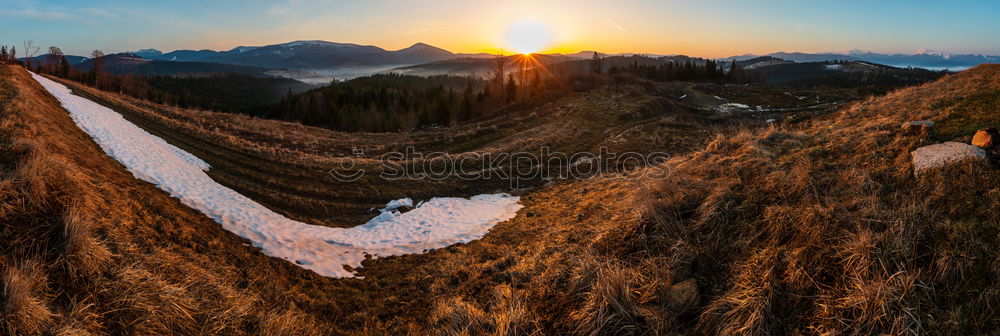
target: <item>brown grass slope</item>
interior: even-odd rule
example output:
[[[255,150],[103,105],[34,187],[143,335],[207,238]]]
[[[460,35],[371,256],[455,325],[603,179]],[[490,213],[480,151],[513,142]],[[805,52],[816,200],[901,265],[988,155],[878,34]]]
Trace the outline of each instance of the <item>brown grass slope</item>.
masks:
[[[488,249],[454,256],[438,268],[453,277],[442,285],[456,288],[441,292],[431,321],[438,335],[584,334],[599,335],[721,334],[726,335],[841,334],[857,335],[996,334],[1000,329],[1000,277],[1000,172],[995,161],[961,164],[915,179],[909,153],[917,147],[939,141],[967,138],[966,131],[1000,124],[1000,65],[979,67],[927,85],[900,90],[800,124],[720,134],[705,149],[667,162],[673,173],[669,179],[648,180],[640,178],[612,183],[598,179],[541,190],[527,199],[527,216],[513,220],[526,226],[540,224],[547,228],[536,235],[545,243],[525,242],[512,250]],[[898,130],[904,121],[931,119],[942,125],[935,136],[904,135]],[[468,250],[485,247],[502,233],[477,244],[448,250]],[[693,280],[696,291],[677,290]],[[482,262],[490,254],[496,264]]]
[[[996,334],[1000,329],[1000,277],[1000,171],[995,163],[970,163],[945,169],[918,179],[911,174],[910,151],[936,141],[967,138],[977,127],[1000,126],[1000,65],[986,65],[931,83],[855,104],[835,115],[818,118],[794,128],[770,128],[718,136],[704,150],[671,160],[672,178],[650,182],[643,220],[619,227],[592,247],[595,254],[615,261],[598,273],[586,297],[588,304],[571,315],[586,334],[628,334],[697,333],[730,335],[799,334]],[[664,287],[694,277],[700,288],[700,304],[683,311],[667,310]],[[903,121],[932,119],[943,125],[935,136],[905,135],[898,130]],[[609,310],[620,310],[614,318],[603,321]]]
[[[19,335],[54,334],[180,334],[184,335],[227,334],[297,335],[342,333],[382,319],[372,311],[390,314],[399,304],[391,292],[377,289],[378,285],[355,279],[336,280],[324,278],[279,259],[270,258],[199,213],[184,206],[150,184],[139,181],[97,147],[86,134],[79,130],[62,108],[21,68],[0,66],[0,212],[0,334]]]
[[[427,331],[442,335],[580,334],[593,335],[719,334],[730,335],[831,334],[997,334],[1000,318],[995,309],[1000,299],[1000,253],[1000,175],[995,162],[958,165],[917,179],[913,177],[909,152],[922,145],[957,138],[943,130],[933,137],[900,134],[903,121],[932,119],[946,125],[959,117],[978,122],[960,125],[967,130],[998,124],[1000,101],[982,97],[1000,88],[1000,66],[983,66],[939,81],[857,103],[837,113],[788,126],[720,133],[705,149],[668,161],[672,174],[668,179],[631,178],[611,181],[601,178],[550,187],[526,195],[523,215],[496,229],[482,241],[424,256],[433,267],[419,269],[433,283],[431,294],[438,298]]]
[[[1000,174],[993,163],[960,165],[915,180],[908,152],[929,142],[966,137],[965,130],[998,123],[1000,66],[983,66],[924,86],[906,89],[792,126],[722,133],[704,149],[669,161],[672,177],[660,180],[598,178],[548,186],[523,194],[524,208],[517,217],[494,228],[484,239],[415,256],[394,257],[366,263],[362,280],[329,280],[260,255],[209,221],[130,176],[89,141],[31,79],[13,69],[4,89],[4,108],[2,204],[3,244],[3,327],[14,331],[118,333],[301,333],[495,335],[568,334],[606,335],[613,334],[996,334],[1000,263],[997,251],[1000,220]],[[47,171],[66,175],[73,171],[93,195],[123,194],[129,197],[77,199],[84,193],[36,176]],[[939,132],[932,138],[899,134],[901,122],[929,118],[940,122]],[[694,279],[698,289],[693,303],[676,304],[674,285]],[[73,165],[47,170],[28,158],[53,158]],[[65,220],[66,213],[97,215],[95,221]],[[501,146],[521,137],[504,135],[491,142]],[[90,232],[68,240],[63,232]],[[77,206],[90,206],[94,211],[68,211]],[[222,295],[231,289],[249,298]],[[82,230],[72,223],[93,223]]]
[[[541,312],[527,306],[541,299],[573,303],[577,294],[552,287],[524,287],[532,279],[556,279],[565,284],[586,244],[597,232],[636,215],[628,201],[603,206],[599,200],[627,196],[635,189],[615,179],[552,185],[524,197],[523,202],[531,211],[497,227],[483,240],[419,255],[380,259],[361,270],[364,279],[326,279],[282,261],[266,257],[209,220],[146,183],[137,181],[75,126],[63,109],[21,69],[7,66],[3,70],[3,158],[2,247],[0,253],[4,275],[5,328],[13,334],[75,332],[99,334],[294,334],[425,334],[437,329],[435,301],[483,294],[506,303],[499,308],[489,308],[489,328],[503,332],[553,330],[564,310],[556,305]],[[574,126],[564,140],[564,146],[581,147],[596,146],[604,136],[618,134],[627,127],[617,124],[620,109],[608,109],[609,117],[592,118],[598,110],[582,100],[605,101],[593,96],[571,101],[560,114],[575,112],[583,115],[562,124]],[[542,129],[518,128],[509,136],[530,143],[543,141],[554,129],[535,122]],[[641,123],[648,133],[666,127],[663,123],[679,123],[674,116],[667,120],[625,119],[628,130]],[[224,149],[243,150],[268,147],[234,145],[245,138],[232,137],[219,142]],[[594,135],[584,141],[571,137],[577,131]],[[260,123],[262,129],[282,127],[285,123]],[[580,203],[581,195],[594,195],[594,199]],[[609,124],[617,133],[598,131]],[[546,262],[546,268],[534,268],[538,262]],[[573,218],[575,225],[565,225],[566,218]]]
[[[557,184],[526,196],[523,203],[539,209],[496,227],[487,239],[422,255],[381,259],[363,268],[364,279],[326,279],[282,261],[266,258],[204,217],[176,202],[150,185],[135,181],[122,167],[106,156],[74,125],[51,97],[19,68],[9,68],[4,80],[12,95],[5,103],[9,120],[35,132],[33,136],[11,132],[7,139],[43,139],[68,143],[59,150],[36,154],[45,158],[65,158],[74,165],[59,167],[58,172],[92,177],[101,189],[90,191],[97,202],[81,213],[102,213],[100,223],[86,226],[110,252],[108,265],[132,264],[146,273],[128,273],[137,280],[169,286],[176,297],[163,298],[164,305],[180,305],[185,310],[147,313],[144,317],[174,314],[212,316],[213,304],[246,308],[225,332],[270,333],[277,327],[291,327],[294,321],[323,321],[310,325],[323,334],[423,334],[435,329],[428,319],[438,298],[488,293],[490,298],[506,298],[510,318],[497,318],[504,331],[531,320],[527,326],[554,328],[562,310],[554,307],[541,314],[523,309],[529,303],[522,287],[493,289],[509,283],[505,274],[512,272],[523,282],[539,273],[564,280],[571,266],[582,247],[575,242],[593,239],[595,231],[604,230],[622,216],[634,218],[631,203],[621,202],[608,207],[595,200],[579,203],[581,194],[593,193],[625,200],[632,190],[617,183],[585,182],[586,187]],[[327,184],[325,168],[337,163],[338,156],[356,146],[376,152],[429,141],[421,150],[450,150],[461,155],[464,147],[487,151],[516,150],[546,145],[556,150],[593,150],[607,144],[614,150],[642,150],[686,148],[706,135],[697,117],[673,105],[647,107],[651,97],[636,92],[609,90],[582,95],[547,106],[552,112],[497,119],[488,128],[468,124],[451,130],[431,130],[399,135],[350,134],[225,114],[185,110],[150,104],[69,84],[75,92],[124,112],[132,121],[213,163],[213,177],[227,184],[225,173],[236,177],[230,183],[256,183],[264,193],[296,196],[370,204],[417,192],[438,196],[457,186],[453,180],[435,184],[405,181],[400,185],[385,185],[366,180],[354,185]],[[92,307],[94,323],[81,329],[99,333],[134,333],[153,332],[198,334],[216,331],[194,328],[128,329],[129,323],[116,322],[118,307]],[[49,288],[41,291],[40,307],[54,307],[56,297],[86,298],[92,291],[61,287],[70,280],[57,275],[61,268],[45,267],[35,271]],[[222,286],[215,281],[227,281],[249,295],[249,302],[184,292],[189,286]],[[576,294],[538,288],[530,299],[557,299],[571,304]],[[14,249],[48,240],[49,234],[31,231],[9,244]],[[11,227],[26,228],[38,215],[13,206],[11,211],[24,219],[11,221]],[[512,267],[516,261],[540,259],[554,264],[541,270]],[[133,286],[112,280],[114,291],[150,292],[157,288]],[[43,258],[36,253],[9,253],[13,265],[21,260],[54,258],[59,252]],[[301,211],[301,217],[321,222],[328,213]],[[6,165],[20,168],[29,163],[12,154]],[[18,190],[15,197],[51,198],[28,190]],[[361,223],[371,214],[359,214],[353,224]],[[59,130],[37,129],[46,125],[59,125]],[[565,218],[575,218],[575,225],[562,225]],[[299,182],[319,192],[296,188]],[[169,279],[159,282],[144,279],[158,277]],[[375,167],[372,158],[360,163]],[[107,298],[97,297],[88,300],[105,302]],[[551,250],[550,242],[564,248]]]

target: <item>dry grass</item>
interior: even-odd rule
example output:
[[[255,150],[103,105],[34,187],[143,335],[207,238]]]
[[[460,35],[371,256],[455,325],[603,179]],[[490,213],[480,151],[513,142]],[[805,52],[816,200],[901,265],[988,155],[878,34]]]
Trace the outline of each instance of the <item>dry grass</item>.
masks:
[[[457,336],[461,335],[528,336],[540,334],[540,328],[531,311],[528,303],[516,291],[504,283],[493,288],[494,294],[491,301],[492,306],[487,313],[473,304],[456,297],[438,301],[430,319],[436,334],[440,335]]]
[[[571,206],[581,193],[576,186],[558,187],[540,197],[538,217],[518,219],[468,250],[464,246],[403,258],[387,258],[362,269],[365,279],[327,280],[284,261],[270,259],[194,211],[183,206],[152,186],[138,181],[90,141],[47,94],[18,68],[4,68],[10,75],[3,82],[13,93],[0,124],[16,130],[4,139],[4,168],[9,172],[0,182],[4,195],[2,223],[11,223],[0,239],[11,244],[2,253],[18,260],[37,257],[45,261],[41,271],[52,279],[43,300],[54,316],[48,333],[179,334],[425,334],[434,330],[427,318],[437,305],[438,298],[473,293],[484,298],[469,300],[471,307],[486,312],[489,332],[499,335],[541,334],[553,330],[560,319],[561,306],[534,308],[540,298],[573,304],[574,294],[548,287],[547,281],[566,281],[582,245],[553,254],[547,241],[534,239],[545,234],[567,246],[595,238],[592,234],[621,218],[635,217],[627,203],[602,215],[582,217],[576,213],[608,210],[597,199]],[[397,196],[465,194],[449,183],[353,186],[349,191],[313,176],[328,174],[308,158],[282,161],[289,150],[232,130],[286,130],[287,124],[145,105],[106,94],[99,100],[136,117],[164,118],[155,122],[137,123],[210,160],[217,180],[232,184],[244,183],[249,195],[270,194],[350,201],[368,207]],[[509,143],[504,137],[520,138],[519,146],[553,143],[570,148],[583,148],[601,143],[606,135],[598,130],[613,124],[626,107],[589,108],[586,99],[601,101],[596,97],[578,97],[555,114],[563,125],[584,121],[571,132],[553,132],[549,121],[528,123],[527,129],[494,124],[490,132],[469,131],[476,137],[493,138],[487,142]],[[616,182],[586,182],[594,195],[624,197],[632,187]],[[405,136],[426,138],[426,142],[464,147],[471,143],[446,143],[441,139],[462,137],[441,129]],[[328,148],[351,145],[352,138],[336,133],[321,141]],[[305,127],[288,137],[330,132]],[[578,218],[579,227],[557,225],[565,218]],[[316,148],[305,146],[287,155],[307,154]],[[303,215],[321,217],[326,215],[302,208]],[[231,118],[241,119],[238,126],[226,127]],[[317,187],[335,191],[335,197],[323,194]],[[491,137],[495,131],[506,132],[502,137]],[[323,165],[331,162],[328,155],[321,158]],[[73,87],[76,92],[87,93],[85,88]],[[295,166],[303,161],[314,167]]]
[[[1000,199],[989,197],[1000,192],[1000,170],[988,163],[958,165],[918,179],[912,176],[909,152],[928,142],[928,138],[898,132],[903,121],[929,119],[950,120],[949,112],[933,108],[941,100],[995,90],[1000,84],[1000,66],[982,66],[969,72],[948,77],[939,82],[907,89],[857,104],[830,118],[819,118],[794,128],[770,128],[719,135],[705,150],[671,160],[672,179],[650,182],[645,220],[623,226],[596,246],[607,255],[628,263],[639,280],[663,271],[642,266],[646,260],[664,259],[675,274],[690,274],[708,286],[702,293],[709,303],[695,314],[677,316],[672,324],[685,326],[695,320],[701,333],[730,335],[818,333],[823,334],[969,334],[996,333],[1000,321],[992,308],[998,300],[998,236]],[[632,311],[636,315],[654,306],[639,304]],[[688,328],[667,328],[673,332],[689,333]],[[619,319],[630,325],[634,318],[624,317]],[[621,294],[604,294],[609,301]],[[603,288],[595,283],[592,292]]]
[[[0,283],[3,287],[0,326],[3,334],[20,335],[47,334],[69,335],[108,334],[258,334],[287,329],[291,335],[324,328],[313,315],[337,315],[336,302],[317,302],[315,291],[336,293],[338,286],[284,262],[268,258],[211,222],[150,185],[137,181],[115,161],[104,155],[88,136],[78,129],[54,100],[20,68],[1,67],[4,80],[0,82],[0,198]],[[308,305],[313,312],[286,309],[290,305]],[[308,322],[306,326],[281,326],[293,320]],[[303,287],[302,280],[314,284]]]
[[[957,119],[989,123],[989,118],[969,118],[969,113],[997,108],[940,103],[1000,88],[1000,67],[986,66],[933,83],[860,102],[844,110],[785,127],[724,129],[701,150],[670,160],[671,178],[662,180],[598,178],[551,185],[522,194],[525,210],[478,241],[414,256],[380,259],[361,270],[366,279],[333,281],[262,256],[209,221],[135,180],[99,152],[62,114],[58,122],[37,123],[57,116],[51,98],[33,97],[0,119],[0,125],[15,135],[1,140],[0,223],[7,223],[0,239],[7,243],[0,264],[6,271],[26,260],[39,260],[43,286],[19,285],[22,302],[39,302],[38,315],[50,322],[43,332],[234,334],[440,334],[444,335],[621,334],[996,334],[1000,320],[993,307],[1000,306],[1000,254],[1000,175],[994,163],[970,163],[913,178],[909,151],[938,139],[899,133],[899,124],[911,120],[943,120],[948,129],[964,129]],[[581,113],[588,122],[575,120],[561,129],[545,122],[484,141],[510,150],[585,135],[588,142],[563,142],[564,148],[586,148],[620,134],[642,139],[625,125],[575,104],[554,115]],[[279,149],[255,145],[237,132],[287,127],[293,139],[329,133],[248,119],[220,133],[234,138],[212,140],[251,155],[232,156],[251,163],[259,155],[278,155]],[[142,109],[209,130],[232,117],[137,106]],[[694,278],[698,298],[678,309],[669,294],[672,286]],[[447,136],[430,131],[416,135],[432,143]],[[129,195],[113,199],[79,195],[102,195],[111,191]],[[453,146],[488,147],[471,139]],[[42,116],[25,106],[50,106]],[[322,148],[303,145],[320,157]],[[117,209],[115,214],[101,215],[100,209]],[[394,143],[421,143],[409,138]],[[637,129],[658,130],[645,124]]]
[[[53,319],[54,315],[45,304],[44,291],[46,284],[46,276],[41,272],[38,264],[28,261],[24,261],[17,265],[11,265],[7,266],[2,276],[2,293],[0,313],[0,325],[5,333],[9,335],[41,335],[47,330]]]
[[[648,329],[644,309],[640,303],[640,294],[637,288],[642,275],[633,270],[615,265],[596,265],[596,272],[589,280],[592,284],[582,307],[570,316],[576,322],[578,334],[593,336],[604,335],[636,335],[643,334],[642,330]]]
[[[963,137],[938,133],[938,139],[900,133],[899,125],[908,120],[944,120],[948,130],[993,126],[991,117],[969,114],[994,112],[1000,105],[983,105],[984,99],[977,98],[975,108],[938,107],[956,97],[979,97],[1000,87],[1000,66],[983,66],[927,85],[906,89],[852,105],[835,115],[821,116],[792,126],[724,131],[701,151],[671,159],[669,180],[637,180],[638,196],[633,199],[644,215],[633,220],[613,220],[593,226],[567,219],[550,222],[559,228],[539,234],[548,243],[542,254],[518,252],[517,268],[537,270],[527,277],[501,281],[526,290],[529,310],[540,316],[544,332],[555,334],[713,334],[736,335],[817,334],[995,334],[1000,328],[1000,319],[993,308],[1000,304],[1000,256],[995,251],[1000,242],[1000,173],[995,162],[959,164],[916,179],[912,174],[909,152],[930,142]],[[462,295],[439,302],[440,310],[459,317],[454,325],[489,325],[492,315],[488,308],[495,300],[459,285]],[[697,280],[699,299],[685,309],[671,309],[666,288],[691,277]],[[481,280],[498,274],[467,261],[461,267],[444,264],[440,268],[469,272],[468,277]],[[585,203],[606,194],[598,188],[598,194],[583,194],[572,202]],[[526,211],[545,209],[558,213],[561,207],[529,203]],[[590,213],[582,204],[568,207],[579,219]],[[569,298],[545,293],[543,286],[572,294]],[[545,191],[532,194],[548,202],[558,198]],[[953,112],[975,125],[958,125]],[[603,198],[609,212],[616,202]],[[536,221],[549,223],[546,215]]]

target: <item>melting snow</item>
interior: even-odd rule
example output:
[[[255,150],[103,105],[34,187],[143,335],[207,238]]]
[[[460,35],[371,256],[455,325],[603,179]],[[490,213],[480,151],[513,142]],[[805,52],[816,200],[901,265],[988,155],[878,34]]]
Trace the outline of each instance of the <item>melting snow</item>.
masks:
[[[747,104],[733,103],[725,103],[715,107],[718,112],[729,114],[730,113],[746,110],[750,108]]]
[[[143,130],[123,118],[121,114],[84,98],[73,95],[67,87],[34,74],[34,78],[61,102],[78,126],[92,137],[108,155],[122,163],[135,177],[154,184],[185,204],[207,215],[228,230],[250,241],[267,255],[288,260],[326,277],[351,277],[356,275],[343,266],[358,268],[367,256],[388,256],[419,253],[481,238],[497,223],[513,218],[520,207],[517,197],[505,194],[487,194],[464,198],[433,198],[405,214],[393,210],[403,206],[412,206],[412,199],[402,199],[390,202],[380,215],[364,224],[353,228],[335,228],[305,224],[289,219],[214,181],[205,172],[210,166],[200,159]]]

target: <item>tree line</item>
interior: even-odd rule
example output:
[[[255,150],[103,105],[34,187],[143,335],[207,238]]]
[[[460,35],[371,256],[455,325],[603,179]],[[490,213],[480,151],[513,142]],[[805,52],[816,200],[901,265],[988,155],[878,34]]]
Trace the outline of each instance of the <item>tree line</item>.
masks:
[[[114,92],[157,103],[181,107],[233,113],[252,113],[257,111],[263,106],[280,101],[289,92],[301,92],[313,86],[292,79],[272,77],[259,77],[242,74],[214,73],[195,76],[174,76],[125,74],[121,75],[111,74],[106,71],[107,56],[100,50],[92,51],[88,60],[90,66],[82,71],[73,66],[59,47],[51,46],[43,57],[34,57],[40,48],[34,46],[34,42],[25,42],[25,49],[31,51],[21,64],[32,71],[78,82],[108,92]],[[1,55],[8,49],[0,48]],[[8,50],[7,55],[13,54]]]
[[[493,70],[488,78],[446,75],[423,77],[391,73],[372,75],[335,83],[297,95],[289,95],[279,103],[260,110],[260,117],[300,122],[304,124],[345,131],[394,132],[451,125],[472,120],[494,117],[527,109],[568,93],[568,87],[558,84],[565,81],[536,68],[525,55],[505,55],[501,54],[493,58]],[[511,67],[520,69],[512,72]]]
[[[476,118],[484,113],[485,103],[491,100],[487,82],[477,78],[453,76],[440,76],[422,77],[394,74],[379,74],[336,83],[296,95],[288,95],[281,102],[260,111],[263,117],[296,121],[306,124],[347,131],[393,132],[440,125],[447,125]]]
[[[764,77],[757,73],[746,70],[734,61],[729,63],[727,72],[725,63],[710,59],[664,60],[656,59],[646,56],[636,55],[628,58],[632,61],[624,66],[613,65],[607,70],[607,74],[629,74],[642,78],[656,81],[667,82],[679,81],[694,82],[734,83],[741,84],[760,82],[764,82]],[[591,62],[591,71],[600,74],[604,67],[605,58],[595,52]]]

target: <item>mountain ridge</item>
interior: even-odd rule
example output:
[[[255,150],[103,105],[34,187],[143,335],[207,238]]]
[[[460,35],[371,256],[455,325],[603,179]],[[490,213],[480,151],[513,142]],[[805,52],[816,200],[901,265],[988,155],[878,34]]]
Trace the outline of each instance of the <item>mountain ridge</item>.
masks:
[[[922,49],[912,54],[886,54],[856,49],[843,53],[830,52],[818,53],[790,52],[775,52],[763,55],[749,54],[728,57],[722,59],[729,61],[733,60],[742,61],[763,56],[770,56],[796,62],[850,61],[861,61],[901,67],[921,67],[933,69],[943,69],[962,70],[982,64],[1000,63],[1000,56],[979,54],[950,54],[934,50]]]
[[[420,42],[399,50],[387,50],[378,46],[315,40],[298,40],[284,43],[261,46],[238,46],[226,51],[182,49],[164,53],[155,49],[144,49],[134,52],[126,52],[151,60],[190,62],[192,61],[261,67],[273,69],[319,69],[346,66],[360,66],[409,65],[433,62],[455,57],[454,53],[426,43]]]

